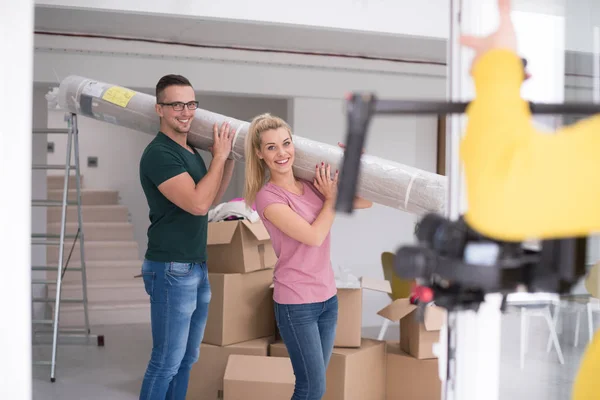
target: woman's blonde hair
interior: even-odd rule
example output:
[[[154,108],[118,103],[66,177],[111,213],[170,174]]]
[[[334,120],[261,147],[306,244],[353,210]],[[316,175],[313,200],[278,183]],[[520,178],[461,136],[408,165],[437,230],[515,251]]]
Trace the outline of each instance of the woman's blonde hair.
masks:
[[[292,137],[292,132],[291,128],[287,122],[280,118],[267,113],[256,116],[251,123],[245,141],[245,173],[244,198],[247,205],[251,207],[255,200],[258,192],[265,183],[267,176],[267,169],[263,160],[258,157],[257,153],[261,148],[261,134],[266,131],[284,127]]]

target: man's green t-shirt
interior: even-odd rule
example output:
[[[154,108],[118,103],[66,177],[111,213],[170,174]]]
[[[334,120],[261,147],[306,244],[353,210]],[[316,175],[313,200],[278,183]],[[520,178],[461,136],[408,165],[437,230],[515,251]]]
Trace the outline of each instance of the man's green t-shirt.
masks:
[[[188,172],[196,184],[204,177],[207,172],[206,165],[196,149],[193,154],[160,131],[143,152],[140,162],[140,179],[149,207],[150,225],[147,232],[148,240],[148,245],[145,258],[152,261],[169,262],[201,262],[206,261],[206,255],[208,220],[207,215],[201,216],[195,216],[180,208],[169,200],[159,191],[158,186],[165,181],[184,172]]]

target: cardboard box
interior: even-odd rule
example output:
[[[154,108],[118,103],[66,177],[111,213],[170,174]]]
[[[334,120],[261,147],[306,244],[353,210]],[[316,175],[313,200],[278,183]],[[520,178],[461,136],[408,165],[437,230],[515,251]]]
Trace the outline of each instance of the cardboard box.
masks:
[[[268,269],[242,274],[208,273],[212,294],[203,342],[218,346],[224,346],[269,336],[275,336],[275,322],[272,292],[269,288],[273,278],[273,269]]]
[[[235,220],[233,221],[226,221],[212,222],[208,224],[207,252],[209,271],[216,273],[244,273],[274,267],[277,260],[269,235],[264,225],[261,221],[253,223],[247,220]]]
[[[400,346],[403,351],[418,359],[424,359],[437,358],[433,353],[433,344],[439,341],[440,330],[446,318],[446,313],[445,309],[433,305],[427,306],[424,316],[424,322],[422,323],[417,320],[417,306],[410,303],[410,299],[398,299],[377,313],[391,321],[400,321]]]
[[[226,368],[224,376],[224,400],[286,400],[291,398],[293,394],[295,383],[295,378],[289,358],[282,358],[261,356],[241,355],[230,355]]]
[[[186,400],[218,400],[223,399],[223,383],[226,366],[229,356],[233,354],[263,356],[267,356],[269,345],[274,342],[274,337],[268,337],[221,347],[208,344],[202,343],[200,349],[200,357],[197,363],[193,365],[191,372]]]
[[[385,400],[386,374],[386,342],[368,339],[362,339],[360,348],[334,348],[326,374],[326,392],[322,400]],[[285,344],[281,342],[277,342],[270,345],[270,357],[289,357]]]
[[[360,286],[356,288],[338,288],[338,322],[334,344],[337,347],[358,347],[361,345],[362,331],[362,313],[363,291],[364,289],[387,293],[391,293],[391,286],[389,281],[364,277],[360,279]]]
[[[431,400],[441,400],[441,382],[439,376],[437,359],[429,360],[419,360],[407,354],[401,350],[399,342],[387,342],[386,359],[387,359],[386,372],[386,400],[408,399]]]

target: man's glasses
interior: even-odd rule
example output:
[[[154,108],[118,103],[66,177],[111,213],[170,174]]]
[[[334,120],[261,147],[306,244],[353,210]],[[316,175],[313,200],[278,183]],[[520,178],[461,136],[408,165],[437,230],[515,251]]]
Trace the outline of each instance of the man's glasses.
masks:
[[[186,105],[189,111],[190,110],[195,110],[199,107],[199,102],[197,101],[193,101],[185,103],[181,102],[163,103],[158,103],[159,105],[166,106],[170,106],[172,107],[174,111],[182,111]]]

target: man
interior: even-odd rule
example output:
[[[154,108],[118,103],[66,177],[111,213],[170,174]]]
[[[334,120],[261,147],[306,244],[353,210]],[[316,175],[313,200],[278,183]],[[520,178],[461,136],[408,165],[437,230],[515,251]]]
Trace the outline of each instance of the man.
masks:
[[[160,118],[160,131],[144,151],[139,166],[140,179],[149,207],[148,245],[142,269],[142,274],[146,292],[150,295],[153,348],[141,389],[140,400],[185,399],[191,367],[197,360],[206,324],[211,293],[207,272],[206,257],[208,220],[207,214],[210,207],[219,201],[231,179],[234,161],[229,158],[232,147],[233,136],[228,124],[224,123],[220,130],[214,125],[214,145],[212,149],[213,158],[208,169],[198,152],[187,144],[187,136],[198,105],[193,87],[187,79],[178,75],[168,75],[161,78],[156,86],[156,111]]]

